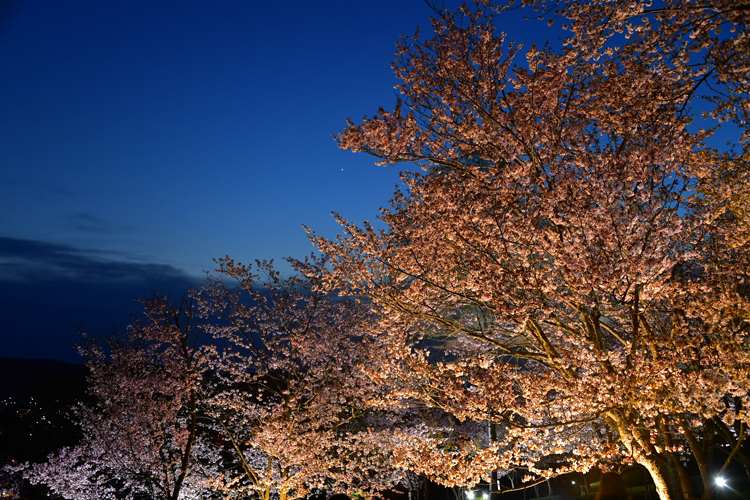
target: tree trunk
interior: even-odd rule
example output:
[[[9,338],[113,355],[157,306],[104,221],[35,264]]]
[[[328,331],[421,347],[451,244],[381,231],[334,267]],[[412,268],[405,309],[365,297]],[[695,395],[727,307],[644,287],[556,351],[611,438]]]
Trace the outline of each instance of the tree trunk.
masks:
[[[713,450],[716,445],[715,440],[715,432],[718,430],[713,428],[710,420],[704,420],[702,425],[703,433],[701,441],[698,439],[694,432],[690,427],[686,419],[683,418],[679,421],[684,430],[683,435],[687,441],[700,472],[703,485],[703,492],[701,496],[701,500],[709,500],[712,483],[710,483],[712,467]]]
[[[629,450],[636,463],[644,466],[651,476],[660,500],[697,500],[692,492],[692,488],[684,488],[683,484],[687,475],[678,470],[682,465],[671,460],[668,454],[659,452],[651,441],[652,437],[649,430],[637,425],[637,414],[626,414],[627,410],[616,410],[609,413],[606,417],[609,422],[618,433],[622,444]],[[630,436],[630,439],[623,439],[622,436]],[[663,440],[666,436],[661,436]]]
[[[667,459],[660,457],[642,456],[635,461],[645,467],[648,471],[654,483],[657,494],[661,500],[696,500],[694,496],[684,492],[680,478],[677,472]]]
[[[280,486],[279,491],[279,500],[287,500],[289,492],[289,490],[285,483],[286,483],[290,475],[289,467],[282,467],[281,470]]]
[[[499,482],[497,469],[490,472],[489,491],[489,500],[500,500]],[[489,421],[489,439],[490,445],[497,441],[497,433],[496,426],[495,422]]]
[[[696,497],[694,489],[691,480],[687,471],[680,461],[679,457],[674,451],[667,451],[666,454],[671,462],[672,467],[678,475],[682,489],[683,495],[686,499]],[[671,450],[674,449],[674,445],[671,432],[663,418],[659,418],[659,427],[663,436],[663,440],[667,450]],[[689,433],[689,429],[684,432]]]
[[[173,491],[170,500],[178,500],[183,483],[188,473],[191,466],[191,452],[196,439],[197,421],[198,414],[197,403],[197,397],[195,391],[191,389],[190,394],[188,407],[190,412],[190,421],[188,429],[189,436],[182,455],[180,471],[176,479]]]

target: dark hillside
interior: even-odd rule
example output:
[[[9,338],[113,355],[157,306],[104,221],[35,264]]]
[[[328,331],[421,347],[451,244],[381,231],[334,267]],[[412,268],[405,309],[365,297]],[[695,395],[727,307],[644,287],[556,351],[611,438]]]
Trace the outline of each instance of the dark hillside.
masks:
[[[85,394],[85,378],[88,370],[81,364],[71,364],[55,360],[23,359],[0,359],[0,399],[12,398],[21,399],[32,397],[39,401],[76,400]]]
[[[72,418],[71,408],[85,397],[85,381],[87,370],[84,365],[75,365],[53,360],[0,359],[0,464],[10,461],[41,461],[51,452],[65,446],[75,444],[79,438],[79,431]]]

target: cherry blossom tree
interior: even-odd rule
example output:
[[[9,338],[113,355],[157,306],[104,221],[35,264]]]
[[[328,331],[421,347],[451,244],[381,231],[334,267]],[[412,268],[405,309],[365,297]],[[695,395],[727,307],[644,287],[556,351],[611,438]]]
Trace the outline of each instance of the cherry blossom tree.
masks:
[[[749,92],[746,69],[750,64],[750,36],[747,29],[749,10],[747,3],[741,0],[698,0],[632,1],[620,2],[613,0],[590,2],[575,0],[523,0],[523,6],[534,6],[537,17],[546,18],[550,24],[557,22],[571,33],[565,43],[582,57],[589,59],[616,59],[623,72],[637,72],[644,65],[674,80],[673,98],[682,99],[684,104],[678,111],[696,114],[690,107],[701,101],[701,105],[710,118],[721,121],[732,120],[739,128],[739,133],[747,139],[749,109],[746,98]],[[514,1],[493,6],[498,11],[514,8]]]
[[[395,441],[391,430],[397,426],[403,431],[417,419],[414,411],[373,405],[373,401],[383,401],[382,387],[373,383],[363,365],[372,346],[369,327],[372,317],[369,306],[357,300],[342,298],[323,288],[321,276],[325,260],[313,258],[292,262],[296,274],[284,280],[269,262],[259,262],[256,271],[226,258],[219,261],[218,275],[207,278],[203,287],[174,307],[164,297],[145,301],[144,315],[122,334],[86,340],[82,349],[90,369],[89,384],[97,405],[80,408],[80,422],[85,437],[80,445],[61,450],[44,463],[24,467],[27,480],[44,484],[61,497],[78,499],[149,498],[166,500],[257,497],[263,500],[292,500],[320,490],[348,490],[366,496],[400,485],[413,485],[414,476],[390,463]]]
[[[342,222],[347,236],[333,241],[311,235],[319,248],[332,257],[331,283],[371,298],[379,317],[381,379],[395,391],[450,413],[461,421],[482,420],[501,424],[500,441],[480,448],[468,441],[447,448],[441,435],[411,435],[398,456],[404,465],[420,472],[439,471],[444,484],[472,483],[494,470],[521,467],[542,478],[616,459],[635,461],[649,470],[661,499],[696,498],[683,461],[688,457],[698,462],[708,496],[712,465],[705,452],[718,435],[733,447],[726,461],[741,456],[748,419],[748,324],[746,183],[747,157],[732,147],[720,154],[705,145],[722,120],[733,121],[741,137],[747,137],[748,44],[747,7],[738,2],[693,2],[684,0],[656,8],[641,2],[557,2],[556,16],[569,19],[572,33],[563,50],[527,48],[525,65],[513,65],[522,48],[506,41],[496,28],[495,8],[482,1],[454,12],[435,12],[432,38],[402,39],[394,66],[401,95],[394,109],[349,125],[337,138],[342,149],[371,153],[384,163],[417,162],[425,173],[403,173],[404,186],[381,216],[385,230]],[[697,109],[701,96],[711,105],[703,116]],[[549,3],[535,2],[545,13]]]
[[[204,498],[211,491],[203,485],[206,479],[216,474],[219,456],[199,424],[204,348],[207,341],[205,325],[197,324],[191,299],[185,299],[173,306],[166,298],[155,297],[144,302],[143,317],[132,324],[125,333],[99,338],[85,338],[81,350],[89,370],[89,390],[97,403],[92,407],[80,406],[79,417],[84,437],[78,446],[61,450],[45,463],[34,465],[27,469],[26,476],[32,483],[43,483],[53,492],[65,498],[78,499],[148,498],[170,500]]]
[[[395,486],[407,476],[388,463],[388,420],[384,412],[374,413],[367,402],[376,388],[359,366],[370,346],[366,333],[370,318],[369,308],[359,301],[332,296],[322,288],[320,274],[326,260],[291,261],[297,274],[284,280],[269,262],[257,262],[257,270],[226,258],[218,261],[220,278],[209,279],[202,291],[200,306],[204,314],[217,316],[211,331],[215,340],[210,358],[213,379],[205,411],[214,423],[214,431],[232,458],[212,484],[219,491],[256,496],[262,500],[303,498],[316,490],[337,489],[372,493]],[[224,283],[227,278],[239,286],[231,287]]]

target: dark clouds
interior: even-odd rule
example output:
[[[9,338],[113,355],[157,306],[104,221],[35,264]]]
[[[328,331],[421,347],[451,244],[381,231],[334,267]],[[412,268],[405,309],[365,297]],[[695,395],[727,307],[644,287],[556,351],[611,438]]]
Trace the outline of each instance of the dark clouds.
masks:
[[[83,249],[64,244],[0,237],[0,282],[9,281],[14,282],[23,281],[27,283],[64,280],[73,280],[88,283],[172,283],[176,281],[194,282],[196,280],[180,270],[169,265],[137,262],[122,260],[127,256],[114,252],[110,252],[93,249]]]
[[[135,227],[120,224],[116,224],[92,214],[80,212],[66,216],[65,222],[69,225],[72,230],[86,233],[99,234],[112,234],[133,233],[136,231]]]
[[[113,328],[123,329],[140,306],[133,298],[148,297],[153,292],[178,298],[192,286],[199,286],[202,278],[190,276],[173,266],[124,260],[125,256],[56,243],[0,237],[0,357],[49,358],[73,362],[80,361],[73,347],[79,338],[76,326],[82,324],[86,330],[92,332],[109,331]]]

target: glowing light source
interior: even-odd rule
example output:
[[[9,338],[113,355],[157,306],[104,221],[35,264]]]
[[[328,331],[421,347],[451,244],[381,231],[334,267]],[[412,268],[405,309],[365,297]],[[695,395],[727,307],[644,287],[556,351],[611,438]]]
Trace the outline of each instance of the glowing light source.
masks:
[[[484,500],[487,500],[489,497],[488,493],[484,492],[486,493],[482,493],[484,494],[482,495]]]
[[[469,500],[473,500],[474,498],[474,492],[472,491],[468,491],[466,494],[466,495]]]
[[[715,480],[716,485],[719,487],[727,487],[728,485],[727,480],[723,477],[720,476],[715,479]]]

